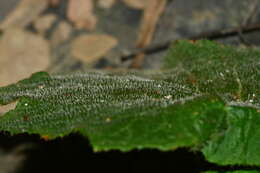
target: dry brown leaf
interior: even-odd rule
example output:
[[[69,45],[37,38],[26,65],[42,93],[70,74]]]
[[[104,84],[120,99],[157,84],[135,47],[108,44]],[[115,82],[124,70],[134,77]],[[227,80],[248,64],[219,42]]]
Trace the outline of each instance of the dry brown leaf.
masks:
[[[76,27],[80,29],[84,28],[88,30],[92,30],[95,28],[97,20],[96,17],[93,12],[93,4],[92,0],[69,0],[67,15],[68,19],[73,23],[74,23]]]
[[[44,70],[48,67],[50,54],[49,53],[49,47],[48,42],[41,37],[37,35],[27,32],[21,29],[14,29],[10,28],[5,31],[0,41],[0,86],[4,86],[18,81],[25,78],[29,77],[32,73]]]
[[[72,32],[73,29],[71,25],[65,21],[61,21],[58,25],[53,32],[51,36],[51,43],[53,47],[54,45],[54,47],[63,42],[67,40]]]
[[[30,143],[26,142],[22,143],[19,143],[19,145],[14,145],[7,150],[4,150],[4,147],[1,146],[0,151],[0,163],[1,173],[14,173],[21,169],[25,163],[24,161],[25,161],[27,157],[26,151],[28,151],[28,149],[32,149],[32,145]]]
[[[137,9],[143,9],[147,7],[151,0],[123,0],[123,2],[129,6],[129,7]],[[159,1],[161,0],[157,0]]]
[[[15,109],[17,102],[17,101],[3,106],[0,106],[0,118],[2,114],[3,115],[11,110]]]
[[[118,41],[113,37],[109,35],[101,34],[84,34],[86,35],[82,35],[75,39],[72,44],[72,49],[71,51],[73,56],[78,59],[88,64],[94,63],[95,62],[103,56],[111,49],[117,45]]]
[[[36,19],[33,24],[35,29],[36,29],[37,32],[41,34],[45,34],[51,27],[57,19],[57,16],[52,14],[48,14],[43,16],[42,16]]]
[[[60,3],[62,0],[48,0],[51,7],[57,7]]]
[[[114,4],[116,1],[117,0],[99,0],[98,2],[98,6],[102,8],[111,8]]]
[[[46,9],[48,2],[45,0],[21,0],[19,4],[17,6],[4,20],[0,25],[0,29],[4,29],[3,30],[10,27],[24,27],[31,23],[33,21],[38,17],[40,13],[42,13],[44,9]]]
[[[145,7],[143,17],[141,23],[140,29],[138,35],[137,43],[136,44],[138,48],[146,48],[150,43],[152,39],[155,29],[157,22],[163,11],[166,5],[167,1],[168,0],[149,0],[149,4]],[[133,68],[140,68],[140,67],[142,64],[144,57],[143,53],[142,55],[138,55],[135,57],[131,66]]]

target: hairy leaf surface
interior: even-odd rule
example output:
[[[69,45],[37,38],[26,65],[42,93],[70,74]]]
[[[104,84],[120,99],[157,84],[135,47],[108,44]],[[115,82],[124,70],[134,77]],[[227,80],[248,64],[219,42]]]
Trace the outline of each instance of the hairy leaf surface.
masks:
[[[62,75],[54,75],[50,76],[46,73],[42,72],[34,74],[31,78],[23,80],[16,84],[0,88],[0,104],[4,105],[19,99],[19,101],[15,109],[8,112],[0,118],[0,131],[6,131],[12,134],[26,133],[33,134],[39,134],[45,138],[51,139],[63,136],[73,132],[87,136],[96,151],[116,149],[127,151],[132,149],[153,148],[164,150],[170,150],[180,147],[189,147],[196,151],[202,151],[207,160],[223,165],[235,164],[246,165],[260,165],[260,126],[260,52],[255,50],[241,49],[220,45],[213,42],[203,40],[195,43],[191,43],[187,41],[180,41],[174,44],[166,58],[166,69],[159,72],[139,72],[124,74],[116,74],[100,72],[95,72],[84,74]]]

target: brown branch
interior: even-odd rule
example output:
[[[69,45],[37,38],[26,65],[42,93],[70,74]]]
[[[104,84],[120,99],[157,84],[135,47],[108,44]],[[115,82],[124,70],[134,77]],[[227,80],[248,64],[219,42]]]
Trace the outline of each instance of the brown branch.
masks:
[[[186,39],[190,40],[194,40],[205,39],[214,40],[224,38],[232,37],[233,36],[237,36],[241,31],[244,34],[260,30],[260,23],[256,23],[256,24],[247,25],[247,26],[231,28],[231,29],[218,30],[211,32],[205,32],[198,35],[186,38]],[[171,40],[164,43],[152,46],[145,49],[141,49],[137,51],[131,53],[127,55],[121,56],[121,60],[124,61],[131,59],[138,54],[144,53],[149,55],[150,54],[151,54],[163,51],[167,49],[175,40]]]
[[[137,48],[145,49],[146,48],[149,46],[152,40],[152,38],[154,34],[155,28],[158,21],[165,8],[167,1],[168,0],[159,0],[161,1],[155,0],[150,0],[146,7],[145,7],[142,19],[141,25],[139,31],[137,42],[136,44]],[[132,63],[130,67],[133,68],[137,69],[141,68],[142,65],[144,60],[145,54],[143,53],[139,54],[137,54],[133,59]]]

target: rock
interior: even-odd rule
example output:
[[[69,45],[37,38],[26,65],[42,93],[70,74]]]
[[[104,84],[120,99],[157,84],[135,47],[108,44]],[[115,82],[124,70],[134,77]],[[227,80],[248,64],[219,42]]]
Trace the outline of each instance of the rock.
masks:
[[[117,39],[109,35],[101,34],[84,34],[86,35],[82,35],[77,38],[72,42],[72,46],[71,50],[72,56],[85,63],[90,64],[95,62],[103,56],[111,49],[116,46],[118,42]]]
[[[0,43],[0,86],[4,86],[18,81],[25,78],[29,77],[33,73],[39,71],[45,70],[49,65],[49,61],[50,54],[49,45],[47,41],[40,36],[20,29],[14,29],[10,29],[6,30],[1,38]]]

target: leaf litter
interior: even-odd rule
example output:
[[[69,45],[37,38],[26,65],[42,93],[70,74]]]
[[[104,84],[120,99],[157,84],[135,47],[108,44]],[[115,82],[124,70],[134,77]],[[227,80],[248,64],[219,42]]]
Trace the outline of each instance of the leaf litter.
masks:
[[[13,29],[9,28],[10,29],[6,30],[0,40],[0,86],[4,86],[18,81],[23,78],[28,77],[33,73],[39,71],[46,70],[50,63],[50,52],[49,43],[45,39],[38,35],[29,32],[22,29],[14,28]]]
[[[33,21],[46,9],[48,4],[46,0],[21,0],[16,8],[6,17],[4,21],[0,23],[0,29],[5,30],[9,28],[17,27],[20,28],[26,27],[28,25]]]

